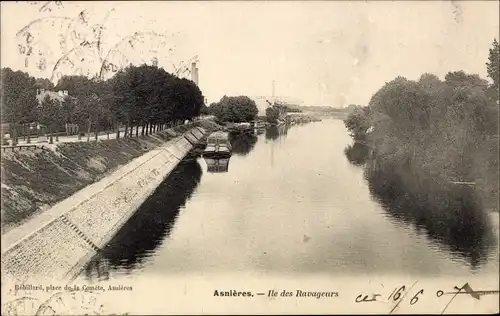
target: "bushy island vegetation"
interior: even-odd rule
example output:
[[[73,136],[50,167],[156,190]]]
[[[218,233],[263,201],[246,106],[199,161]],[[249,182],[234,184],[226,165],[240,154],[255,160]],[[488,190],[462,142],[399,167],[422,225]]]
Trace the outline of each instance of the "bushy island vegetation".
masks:
[[[487,70],[491,83],[474,74],[468,74],[462,71],[449,72],[442,80],[432,74],[424,74],[416,81],[398,77],[387,83],[373,95],[367,107],[357,106],[344,122],[356,143],[346,149],[347,158],[355,164],[364,166],[371,190],[384,204],[392,209],[391,215],[424,225],[432,235],[449,239],[464,234],[470,239],[471,245],[454,244],[457,248],[471,249],[472,244],[480,241],[486,232],[486,210],[498,210],[499,168],[499,147],[498,124],[499,106],[498,85],[499,79],[498,42],[494,40],[487,65]]]

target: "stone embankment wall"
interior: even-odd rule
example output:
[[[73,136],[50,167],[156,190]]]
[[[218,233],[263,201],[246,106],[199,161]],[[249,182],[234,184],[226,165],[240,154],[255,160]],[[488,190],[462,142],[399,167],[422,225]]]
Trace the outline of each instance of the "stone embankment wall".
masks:
[[[53,208],[64,207],[58,215],[22,239],[11,244],[2,250],[2,268],[3,276],[17,284],[23,284],[35,279],[44,278],[60,280],[68,280],[77,276],[83,267],[118,231],[140,206],[188,153],[191,149],[207,133],[202,127],[197,127],[135,159],[100,181],[79,191],[73,196],[53,206]]]

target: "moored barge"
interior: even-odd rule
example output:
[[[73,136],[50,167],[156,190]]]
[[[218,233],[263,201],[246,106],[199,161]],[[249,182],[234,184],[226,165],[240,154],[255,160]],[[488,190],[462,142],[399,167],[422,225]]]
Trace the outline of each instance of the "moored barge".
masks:
[[[232,148],[229,139],[229,133],[221,131],[217,131],[208,136],[207,141],[207,145],[203,153],[203,157],[208,158],[212,158],[217,159],[230,157],[232,154]]]

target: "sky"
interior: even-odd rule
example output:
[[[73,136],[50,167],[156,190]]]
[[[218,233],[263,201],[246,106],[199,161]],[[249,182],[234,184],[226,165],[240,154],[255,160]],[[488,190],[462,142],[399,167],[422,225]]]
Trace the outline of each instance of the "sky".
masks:
[[[386,82],[400,76],[416,80],[423,72],[433,73],[443,78],[448,71],[463,70],[486,78],[486,62],[493,38],[499,38],[499,5],[497,1],[234,1],[149,2],[145,1],[111,2],[63,2],[62,6],[54,2],[1,2],[1,66],[29,72],[32,76],[56,79],[62,74],[94,74],[100,72],[103,59],[119,66],[150,62],[154,56],[167,71],[174,71],[173,65],[196,59],[199,70],[199,87],[210,102],[218,101],[223,95],[243,95],[254,96],[271,95],[273,79],[276,95],[302,100],[305,105],[319,105],[339,107],[355,104],[366,105],[374,93]],[[19,43],[27,53],[27,39],[33,48],[28,58],[20,53]],[[99,30],[97,25],[104,25],[98,51],[95,36]],[[76,45],[86,38],[90,44],[83,50]],[[41,71],[37,65],[43,57],[45,66]],[[86,10],[83,19],[77,18],[82,10]]]

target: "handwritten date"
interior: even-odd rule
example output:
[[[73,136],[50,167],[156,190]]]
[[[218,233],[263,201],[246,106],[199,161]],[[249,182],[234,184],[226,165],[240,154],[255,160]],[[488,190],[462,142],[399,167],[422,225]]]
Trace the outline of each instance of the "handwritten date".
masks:
[[[442,312],[444,312],[458,294],[467,294],[476,299],[479,300],[481,295],[496,294],[500,291],[474,291],[468,283],[466,283],[461,287],[454,286],[454,291],[449,292],[445,292],[442,290],[438,290],[435,294],[436,297],[441,297],[444,295],[453,295],[449,302],[447,302],[446,306]],[[417,282],[415,282],[407,291],[406,284],[395,288],[387,298],[385,302],[394,302],[397,304],[392,308],[391,313],[399,305]],[[378,301],[378,297],[384,297],[381,293],[371,294],[372,295],[359,294],[355,299],[355,303],[364,303]],[[409,301],[409,304],[412,305],[416,304],[419,300],[419,299],[425,292],[422,287],[420,290],[415,293]]]
[[[394,289],[391,294],[387,297],[387,301],[398,301],[405,292],[406,288],[405,284],[403,286]],[[356,303],[367,302],[377,301],[377,297],[382,296],[381,294],[373,294],[372,293],[371,298],[367,295],[366,295],[361,294],[356,297],[355,301]],[[418,302],[418,297],[419,295],[424,293],[424,289],[420,289],[412,298],[410,301],[410,304],[413,305]]]

